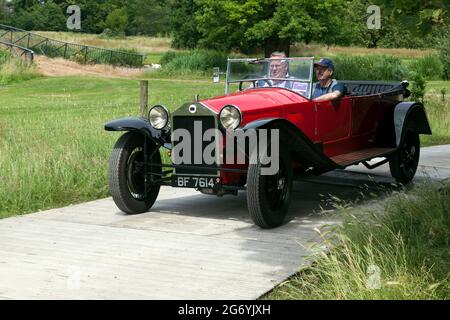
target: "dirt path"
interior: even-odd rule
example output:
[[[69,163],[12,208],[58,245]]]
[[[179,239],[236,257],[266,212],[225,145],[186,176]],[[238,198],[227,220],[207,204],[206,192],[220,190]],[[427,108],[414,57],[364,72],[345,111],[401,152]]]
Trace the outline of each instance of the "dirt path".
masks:
[[[36,55],[34,59],[39,72],[45,76],[52,77],[75,76],[93,76],[115,78],[135,78],[140,77],[145,78],[144,69],[129,68],[123,67],[112,67],[114,66],[100,64],[96,65],[85,65],[76,63],[76,62],[60,58],[51,58],[44,56]],[[208,80],[190,79],[178,79],[156,78],[150,77],[151,80],[186,82],[201,83],[209,83],[212,82]]]
[[[69,76],[92,76],[129,78],[138,76],[144,71],[141,69],[119,67],[115,67],[107,65],[82,65],[72,61],[59,58],[49,58],[45,56],[36,55],[35,59],[38,69],[43,75],[52,77]]]

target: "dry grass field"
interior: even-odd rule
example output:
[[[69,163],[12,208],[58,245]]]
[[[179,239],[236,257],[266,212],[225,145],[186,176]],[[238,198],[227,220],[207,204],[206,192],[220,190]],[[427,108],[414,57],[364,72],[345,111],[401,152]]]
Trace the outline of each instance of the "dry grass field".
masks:
[[[135,36],[120,38],[105,38],[100,35],[68,32],[48,32],[36,31],[37,34],[53,39],[67,42],[87,45],[97,47],[113,49],[127,48],[128,49],[135,49],[140,52],[147,53],[160,53],[172,50],[170,46],[171,40],[170,38],[157,37]]]
[[[409,49],[401,48],[375,48],[353,47],[331,46],[326,46],[322,44],[297,44],[291,48],[291,56],[333,56],[341,54],[354,55],[384,55],[395,56],[406,59],[417,58],[426,56],[435,53],[434,50]]]

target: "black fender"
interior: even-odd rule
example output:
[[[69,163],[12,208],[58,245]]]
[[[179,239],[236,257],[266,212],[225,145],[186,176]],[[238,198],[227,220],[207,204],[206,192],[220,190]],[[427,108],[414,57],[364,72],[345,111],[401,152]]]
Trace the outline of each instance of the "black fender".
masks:
[[[394,122],[396,139],[396,143],[397,147],[400,146],[404,134],[404,130],[408,122],[413,121],[415,125],[416,132],[420,134],[426,134],[431,135],[432,131],[424,107],[421,103],[415,102],[401,102],[395,106],[394,113]]]
[[[127,117],[113,120],[105,124],[105,131],[133,131],[138,132],[146,136],[152,140],[158,145],[165,146],[167,137],[170,137],[170,132],[167,130],[159,130],[152,127],[147,119],[143,117]]]
[[[343,167],[337,164],[324,154],[321,148],[315,144],[296,126],[286,119],[280,118],[272,118],[268,119],[257,120],[244,126],[243,131],[254,129],[256,130],[261,129],[280,129],[280,148],[285,147],[289,148],[289,151],[295,154],[295,159],[297,159],[301,162],[302,166],[314,168],[315,173],[320,173],[335,169],[342,169]]]

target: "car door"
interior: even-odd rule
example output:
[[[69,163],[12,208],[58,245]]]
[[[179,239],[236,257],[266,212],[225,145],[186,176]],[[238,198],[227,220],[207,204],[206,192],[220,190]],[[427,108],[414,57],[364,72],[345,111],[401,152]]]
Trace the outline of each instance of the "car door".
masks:
[[[352,137],[355,138],[367,136],[368,141],[375,135],[378,124],[380,113],[380,108],[379,97],[375,95],[368,96],[354,97],[352,105]]]
[[[352,102],[352,98],[347,96],[341,99],[330,101],[315,102],[316,118],[316,134],[317,140],[322,142],[324,146],[337,143],[350,137],[351,112]]]

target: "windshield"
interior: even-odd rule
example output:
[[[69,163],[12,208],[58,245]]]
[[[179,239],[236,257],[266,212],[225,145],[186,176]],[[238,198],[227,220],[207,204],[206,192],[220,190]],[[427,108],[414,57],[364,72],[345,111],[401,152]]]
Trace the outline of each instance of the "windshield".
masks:
[[[226,94],[239,90],[241,91],[254,88],[275,87],[285,88],[296,92],[309,99],[311,95],[313,71],[313,65],[314,58],[278,58],[256,59],[228,59]]]

